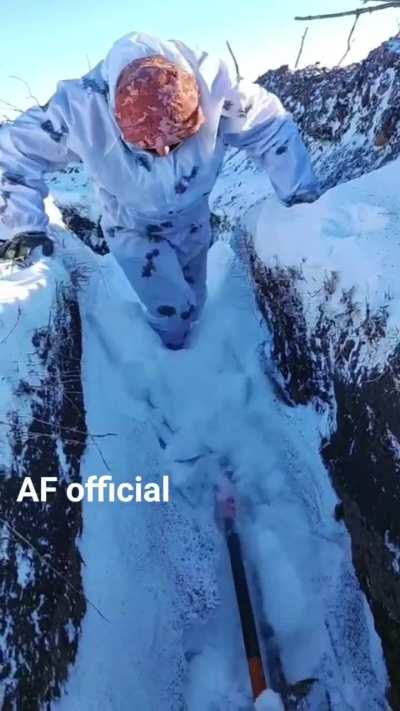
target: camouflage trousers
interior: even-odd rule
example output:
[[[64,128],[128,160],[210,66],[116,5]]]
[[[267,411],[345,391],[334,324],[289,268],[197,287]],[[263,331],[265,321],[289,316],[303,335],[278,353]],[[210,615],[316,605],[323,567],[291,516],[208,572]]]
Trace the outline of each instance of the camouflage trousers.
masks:
[[[147,225],[145,230],[136,227],[132,230],[122,229],[114,229],[111,236],[106,232],[108,243],[111,251],[123,270],[138,296],[145,310],[147,319],[167,347],[178,349],[182,347],[194,321],[198,319],[206,299],[207,255],[210,243],[210,232],[209,219],[203,223],[193,223],[177,234],[169,230],[169,222]]]

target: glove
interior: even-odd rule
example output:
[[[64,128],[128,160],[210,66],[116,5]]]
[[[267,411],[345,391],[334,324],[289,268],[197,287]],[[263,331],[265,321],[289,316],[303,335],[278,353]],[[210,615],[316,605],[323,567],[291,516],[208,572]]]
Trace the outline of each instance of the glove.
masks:
[[[38,247],[42,246],[42,254],[45,256],[51,256],[54,251],[54,246],[52,240],[43,232],[24,232],[15,236],[10,240],[4,242],[0,242],[0,261],[10,260],[16,262],[25,262],[31,255],[34,250]]]

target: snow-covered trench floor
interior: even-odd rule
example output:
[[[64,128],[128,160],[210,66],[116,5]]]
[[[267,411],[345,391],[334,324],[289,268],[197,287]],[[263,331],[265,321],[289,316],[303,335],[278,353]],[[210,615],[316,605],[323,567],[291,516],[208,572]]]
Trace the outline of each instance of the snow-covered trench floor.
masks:
[[[83,625],[78,656],[61,700],[53,706],[64,711],[182,711],[244,711],[252,706],[226,547],[214,517],[214,489],[224,469],[233,472],[240,503],[240,528],[250,577],[262,588],[258,613],[272,625],[279,643],[285,672],[290,684],[309,677],[319,678],[329,693],[331,708],[338,711],[384,709],[385,672],[380,643],[374,631],[372,618],[353,572],[349,539],[343,525],[334,520],[335,495],[319,454],[320,431],[325,425],[309,407],[289,408],[278,399],[263,369],[262,353],[268,352],[269,335],[257,309],[248,276],[226,242],[216,242],[209,254],[209,300],[189,348],[179,352],[166,351],[146,323],[135,295],[111,256],[98,259],[71,238],[71,251],[89,269],[90,277],[80,294],[83,329],[83,381],[89,435],[89,444],[82,468],[82,479],[94,474],[111,473],[115,482],[132,481],[136,474],[153,481],[168,473],[172,480],[171,504],[85,503],[82,548],[85,593],[109,621],[89,605]]]

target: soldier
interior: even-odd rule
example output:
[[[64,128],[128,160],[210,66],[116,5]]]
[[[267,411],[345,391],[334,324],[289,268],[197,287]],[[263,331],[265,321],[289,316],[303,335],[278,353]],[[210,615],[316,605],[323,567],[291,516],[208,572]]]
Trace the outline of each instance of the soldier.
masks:
[[[8,230],[9,240],[0,247],[0,258],[25,258],[37,254],[39,245],[48,256],[53,249],[43,202],[48,193],[43,174],[61,168],[71,161],[80,159],[96,187],[102,212],[101,225],[110,249],[125,272],[146,310],[147,318],[166,346],[177,349],[182,347],[192,324],[199,316],[206,297],[207,252],[210,244],[209,196],[218,175],[227,147],[242,149],[264,167],[279,198],[287,206],[317,199],[319,191],[306,149],[290,114],[285,111],[278,98],[257,84],[233,79],[225,63],[202,52],[195,52],[179,41],[162,41],[142,33],[133,33],[116,42],[105,59],[82,79],[60,82],[54,96],[45,107],[34,107],[0,130],[0,220]]]

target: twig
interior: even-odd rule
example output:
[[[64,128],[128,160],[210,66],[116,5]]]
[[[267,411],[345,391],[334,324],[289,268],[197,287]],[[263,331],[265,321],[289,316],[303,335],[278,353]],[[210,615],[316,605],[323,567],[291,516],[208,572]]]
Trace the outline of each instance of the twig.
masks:
[[[295,69],[297,69],[299,65],[301,57],[303,52],[305,40],[309,30],[309,26],[307,26],[303,34],[301,41],[300,47],[296,61],[295,65]]]
[[[76,594],[84,598],[87,604],[94,608],[103,619],[109,623],[112,623],[91,600],[81,591],[72,584],[65,575],[56,569],[40,552],[31,542],[16,529],[6,520],[0,516],[0,521],[19,539],[22,541],[38,556],[42,563],[46,565],[55,575],[64,580],[68,587]]]
[[[92,435],[91,433],[87,433],[87,436],[91,441],[103,463],[105,467],[106,471],[111,471],[111,468],[106,460],[100,447],[96,440],[96,436]],[[68,394],[64,391],[64,396],[68,401],[73,408],[78,412],[80,412],[78,407],[72,399],[68,397]],[[118,436],[114,432],[112,436]]]
[[[344,54],[338,64],[338,66],[342,66],[341,65],[350,52],[351,50],[351,43],[352,37],[356,28],[360,16],[361,15],[357,14],[354,21],[353,25],[348,36],[347,43],[347,48]]]
[[[52,433],[38,432],[30,432],[28,437],[47,437],[53,439],[57,439],[60,435],[59,430],[65,430],[88,437],[92,439],[104,438],[119,435],[115,433],[94,434],[59,425],[53,429],[56,430]],[[35,421],[50,427],[54,425],[54,423],[34,417],[29,422]],[[15,425],[12,423],[0,420],[0,425],[13,429]],[[75,440],[66,438],[62,438],[65,442],[81,442],[81,440]],[[28,423],[21,420],[21,424],[28,425]]]
[[[57,441],[59,435],[55,434],[42,433],[36,432],[31,433],[27,434],[26,441],[35,440],[46,438],[53,441]],[[63,438],[63,443],[75,445],[82,445],[83,443],[82,438],[81,440],[69,438]],[[8,425],[10,429],[13,425]],[[6,423],[0,423],[6,426]]]
[[[23,109],[21,109],[17,107],[13,104],[7,101],[0,98],[0,102],[15,112],[19,113],[23,113]]]
[[[11,74],[9,78],[14,79],[24,84],[24,85],[27,89],[28,92],[27,99],[31,99],[35,102],[37,106],[40,106],[40,103],[36,96],[33,95],[29,83],[27,82],[23,79],[19,77]]]
[[[297,21],[309,21],[323,19],[339,18],[342,17],[376,12],[382,10],[389,8],[400,8],[400,0],[394,0],[390,2],[384,2],[378,5],[374,6],[335,13],[330,13],[318,15],[302,16],[296,16],[294,19]]]
[[[74,433],[92,437],[97,438],[103,438],[113,436],[119,436],[115,433],[94,434],[79,430],[75,428],[66,426],[58,425],[56,429],[70,431]],[[51,426],[55,423],[47,421],[36,417],[32,417],[32,421],[40,422],[41,424],[45,424]]]
[[[229,41],[226,41],[227,46],[233,60],[236,72],[237,80],[238,83],[244,78],[241,76],[239,66],[237,60],[230,44]]]
[[[106,432],[103,434],[96,435],[89,432],[84,432],[81,430],[77,430],[73,427],[66,427],[63,425],[59,425],[54,429],[61,430],[68,430],[77,434],[85,435],[87,437],[94,437],[97,439],[102,439],[105,437],[118,437],[118,434],[115,432]],[[29,422],[29,424],[34,420],[50,427],[55,424],[46,420],[41,420],[37,417],[33,417]],[[41,437],[53,437],[55,433],[49,434],[45,432],[31,432],[32,435],[37,435]],[[14,427],[13,423],[0,420],[0,425],[4,425],[6,427]],[[28,422],[23,423],[23,424],[27,425]]]
[[[17,317],[15,323],[8,334],[0,341],[0,345],[2,345],[7,342],[7,341],[12,334],[13,334],[17,327],[19,323],[22,313],[21,307],[19,304],[18,309]]]

